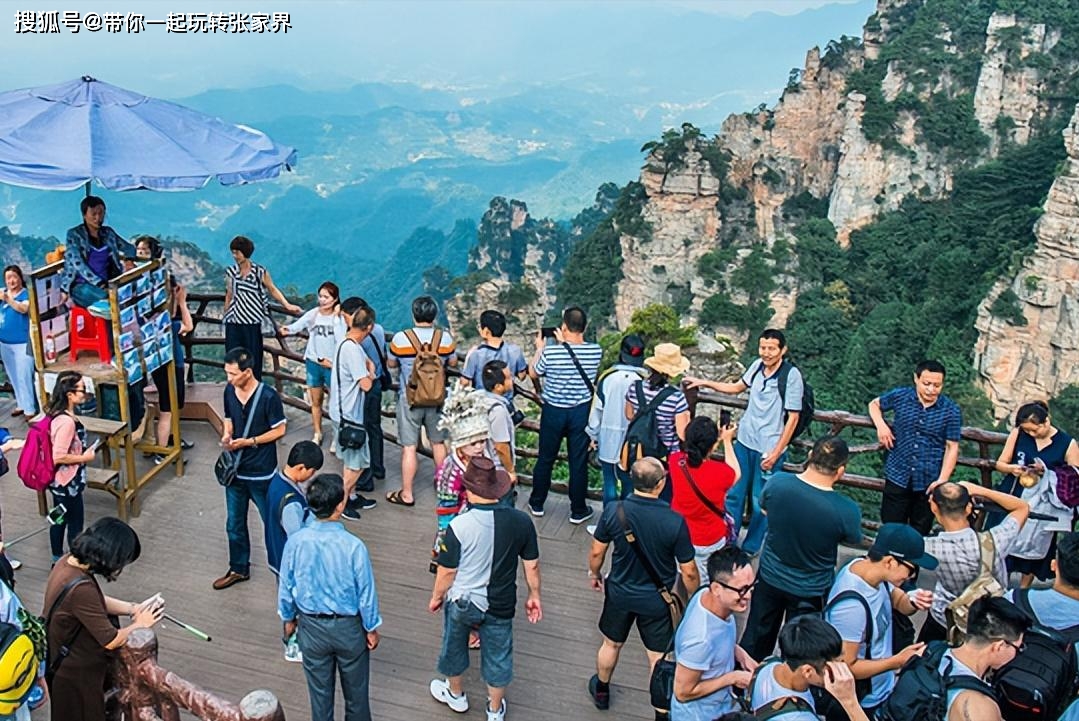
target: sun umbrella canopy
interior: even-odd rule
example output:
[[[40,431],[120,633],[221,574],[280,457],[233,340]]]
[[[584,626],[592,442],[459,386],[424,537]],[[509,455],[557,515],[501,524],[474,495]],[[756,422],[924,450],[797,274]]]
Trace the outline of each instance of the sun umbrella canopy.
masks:
[[[82,79],[51,86],[17,90],[0,94],[0,182],[40,189],[72,190],[94,180],[110,190],[188,190],[201,188],[215,177],[226,186],[273,178],[296,163],[295,149],[277,144],[258,130],[224,121],[169,102],[140,95],[88,77]]]

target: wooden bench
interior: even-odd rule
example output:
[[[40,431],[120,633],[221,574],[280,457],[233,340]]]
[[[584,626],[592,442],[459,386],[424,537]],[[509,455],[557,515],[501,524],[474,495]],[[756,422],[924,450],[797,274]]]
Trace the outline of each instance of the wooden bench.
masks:
[[[181,420],[196,420],[205,421],[211,424],[220,436],[223,432],[225,415],[223,394],[225,385],[220,383],[189,383],[186,388],[184,406],[180,414]],[[147,403],[158,404],[158,395],[156,390],[147,390],[145,394]]]

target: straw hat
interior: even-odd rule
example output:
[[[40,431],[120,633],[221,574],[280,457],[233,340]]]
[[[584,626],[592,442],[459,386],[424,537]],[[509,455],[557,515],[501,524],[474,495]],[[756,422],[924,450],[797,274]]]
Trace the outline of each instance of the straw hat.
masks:
[[[493,500],[501,499],[510,490],[511,480],[506,471],[498,470],[492,460],[484,456],[471,458],[463,476],[462,482],[466,490],[484,499]]]
[[[644,365],[669,377],[680,375],[690,368],[690,361],[683,356],[678,345],[671,343],[663,343],[655,346],[653,355],[644,360]]]

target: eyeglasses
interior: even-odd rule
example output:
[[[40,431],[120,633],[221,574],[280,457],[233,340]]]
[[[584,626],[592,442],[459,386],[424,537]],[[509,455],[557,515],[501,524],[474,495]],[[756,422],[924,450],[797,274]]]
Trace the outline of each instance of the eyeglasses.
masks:
[[[1017,655],[1022,653],[1026,650],[1026,646],[1025,641],[1021,641],[1018,643],[1012,642],[1004,638],[994,638],[991,640],[1000,641],[1004,643],[1014,649]]]
[[[915,581],[918,577],[920,571],[920,567],[906,560],[896,558],[896,561],[908,571],[908,578]]]
[[[736,593],[740,599],[744,598],[752,592],[758,584],[760,580],[752,582],[753,583],[743,587],[734,587],[720,581],[712,581],[725,589]]]

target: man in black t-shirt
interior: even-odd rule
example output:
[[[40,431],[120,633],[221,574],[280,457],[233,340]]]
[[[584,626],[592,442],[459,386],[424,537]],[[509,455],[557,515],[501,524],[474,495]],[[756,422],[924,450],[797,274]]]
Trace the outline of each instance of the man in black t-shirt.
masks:
[[[470,460],[462,479],[470,507],[451,521],[440,544],[436,579],[428,609],[434,613],[444,608],[444,636],[437,669],[446,676],[430,681],[430,694],[459,714],[468,710],[468,701],[462,686],[462,675],[469,665],[468,639],[472,628],[478,629],[481,645],[482,673],[488,693],[487,717],[488,721],[503,721],[506,711],[505,690],[512,678],[512,624],[517,601],[517,559],[523,562],[528,592],[525,608],[530,624],[542,619],[538,540],[534,525],[525,513],[500,501],[509,491],[512,482],[505,471],[497,469],[493,461],[481,456]]]
[[[227,350],[224,360],[224,368],[228,384],[224,393],[225,419],[221,444],[223,448],[242,453],[236,478],[225,490],[227,513],[226,529],[229,546],[229,571],[213,582],[213,589],[222,590],[250,578],[250,541],[247,525],[249,502],[254,502],[265,526],[267,517],[266,501],[268,488],[277,468],[276,443],[286,433],[286,421],[281,400],[275,390],[255,379],[253,371],[256,360],[252,353],[243,347]],[[248,432],[243,434],[249,417],[251,422]],[[256,403],[255,395],[258,390],[259,396]]]
[[[589,681],[588,688],[594,704],[599,710],[609,707],[609,685],[623,645],[632,626],[636,624],[652,668],[668,649],[673,633],[670,612],[651,576],[626,539],[620,509],[640,549],[668,589],[673,588],[679,570],[690,595],[698,588],[699,580],[694,551],[684,519],[659,497],[665,483],[666,472],[661,462],[648,456],[633,464],[630,473],[634,494],[623,501],[607,504],[595,530],[589,561],[589,576],[593,590],[606,593],[598,626],[604,638],[597,655],[597,672]],[[609,575],[604,579],[601,572],[611,542],[614,547]]]

